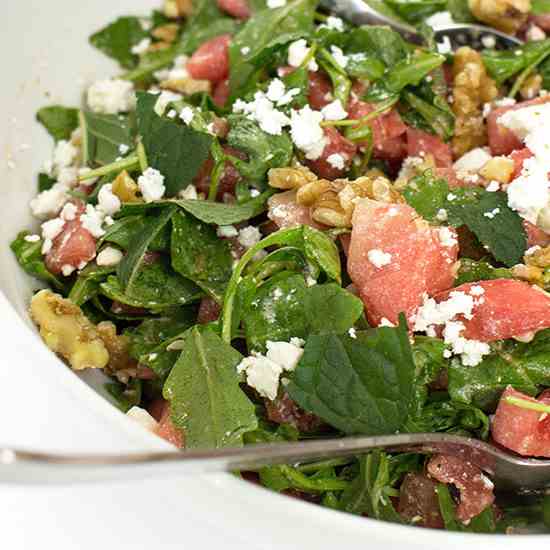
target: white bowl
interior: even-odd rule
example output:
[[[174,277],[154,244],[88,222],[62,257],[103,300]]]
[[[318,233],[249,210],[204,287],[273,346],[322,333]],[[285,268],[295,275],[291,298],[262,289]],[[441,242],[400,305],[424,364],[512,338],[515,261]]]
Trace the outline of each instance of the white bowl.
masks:
[[[38,107],[54,103],[78,105],[85,84],[115,73],[117,68],[87,44],[88,35],[118,14],[147,13],[157,4],[150,0],[131,0],[80,2],[65,0],[5,1],[0,46],[4,60],[2,69],[4,85],[0,89],[0,103],[4,111],[4,123],[0,130],[1,231],[0,236],[0,331],[2,343],[0,417],[0,445],[44,450],[114,452],[167,448],[166,444],[127,419],[94,390],[99,388],[97,378],[80,379],[43,346],[28,318],[26,308],[35,283],[21,272],[7,246],[18,231],[33,226],[27,204],[35,192],[36,174],[52,150],[51,140],[33,119]],[[472,536],[404,527],[346,515],[274,494],[226,474],[191,478],[150,479],[139,482],[48,488],[11,486],[0,488],[0,516],[2,520],[2,541],[10,548],[34,548],[46,541],[55,543],[57,548],[159,548],[211,547],[238,548],[314,548],[318,550],[340,548],[430,548],[480,546],[487,548],[518,548],[528,542],[522,537]]]

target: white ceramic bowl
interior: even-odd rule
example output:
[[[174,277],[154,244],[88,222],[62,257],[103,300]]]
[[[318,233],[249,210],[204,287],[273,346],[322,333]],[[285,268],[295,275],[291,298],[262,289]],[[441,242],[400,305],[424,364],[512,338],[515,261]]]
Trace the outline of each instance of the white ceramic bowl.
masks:
[[[34,114],[41,105],[56,103],[78,105],[86,83],[115,73],[116,67],[88,45],[87,36],[115,16],[128,13],[148,13],[156,4],[154,0],[131,0],[80,2],[65,0],[4,0],[4,14],[0,36],[0,50],[3,56],[0,102],[4,117],[0,132],[0,329],[2,348],[0,375],[0,445],[46,450],[111,452],[167,448],[165,443],[128,420],[93,389],[99,387],[93,376],[83,382],[43,346],[27,317],[26,308],[34,283],[20,271],[7,245],[18,231],[33,224],[27,205],[35,190],[36,174],[51,151],[52,141],[35,122]],[[133,483],[100,484],[74,487],[1,487],[0,494],[1,539],[5,548],[34,548],[48,540],[59,548],[156,548],[160,550],[188,547],[259,548],[314,548],[318,550],[340,548],[464,548],[471,546],[490,548],[518,548],[527,542],[523,537],[467,536],[398,526],[338,513],[274,494],[225,474],[192,478],[151,479]]]

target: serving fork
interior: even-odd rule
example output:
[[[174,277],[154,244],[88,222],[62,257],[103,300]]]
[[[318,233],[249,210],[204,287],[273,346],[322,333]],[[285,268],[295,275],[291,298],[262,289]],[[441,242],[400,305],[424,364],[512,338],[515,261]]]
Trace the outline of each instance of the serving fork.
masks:
[[[0,483],[38,484],[62,484],[83,482],[140,479],[154,477],[252,470],[257,470],[265,466],[284,464],[302,464],[318,460],[360,455],[375,449],[381,449],[392,452],[442,453],[457,456],[476,465],[490,476],[497,490],[509,491],[524,490],[540,490],[550,487],[550,460],[523,458],[476,439],[441,433],[384,435],[380,436],[357,436],[286,443],[251,445],[240,448],[159,452],[155,451],[129,454],[97,455],[68,455],[43,453],[5,448],[0,450]]]

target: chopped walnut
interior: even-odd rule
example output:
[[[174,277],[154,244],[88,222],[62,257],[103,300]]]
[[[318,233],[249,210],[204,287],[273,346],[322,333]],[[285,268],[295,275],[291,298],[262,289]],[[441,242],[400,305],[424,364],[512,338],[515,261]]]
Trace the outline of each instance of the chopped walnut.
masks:
[[[109,358],[108,369],[115,374],[126,370],[125,374],[133,374],[137,366],[136,361],[129,356],[129,338],[125,335],[118,335],[116,327],[111,321],[105,321],[98,324],[96,328],[99,335],[109,353]],[[128,377],[124,376],[125,380]]]
[[[112,189],[113,194],[119,198],[121,202],[142,202],[142,199],[138,197],[139,188],[135,181],[131,178],[126,170],[124,170],[117,176],[113,182]]]
[[[456,118],[454,135],[452,144],[455,157],[460,157],[473,148],[485,145],[487,141],[487,134],[482,113],[483,104],[493,100],[498,94],[495,82],[488,76],[483,62],[480,53],[468,47],[461,47],[455,52],[453,68],[453,99],[452,108]]]
[[[164,7],[163,11],[165,16],[171,19],[175,19],[188,16],[192,14],[193,8],[192,4],[192,0],[164,0]]]
[[[520,94],[522,98],[527,100],[532,99],[538,96],[542,88],[543,80],[542,76],[536,73],[529,76],[524,82],[520,89]]]
[[[550,247],[541,248],[535,249],[529,254],[524,257],[525,264],[528,266],[535,266],[541,268],[546,268],[550,267]]]
[[[298,167],[273,168],[268,171],[268,182],[270,186],[278,189],[285,190],[297,189],[311,182],[316,182],[318,178],[312,171],[305,167]]]
[[[42,290],[33,296],[30,307],[30,313],[33,320],[39,327],[41,336],[48,347],[65,359],[74,370],[81,370],[91,368],[105,369],[109,362],[109,352],[95,327],[75,304],[50,290]]]
[[[531,4],[530,0],[468,0],[469,7],[473,15],[479,20],[501,31],[511,34],[515,34],[526,22],[531,8]]]
[[[153,30],[151,34],[156,39],[166,43],[173,43],[176,39],[178,35],[179,31],[179,25],[175,23],[171,23],[158,27]]]
[[[163,80],[160,84],[160,88],[187,95],[192,95],[196,93],[202,93],[200,92],[210,93],[212,88],[211,82],[207,80],[194,79],[190,77],[183,78]]]
[[[526,281],[530,283],[540,285],[538,286],[543,286],[544,282],[543,277],[543,269],[539,267],[532,265],[518,264],[512,268],[512,275],[516,278]]]

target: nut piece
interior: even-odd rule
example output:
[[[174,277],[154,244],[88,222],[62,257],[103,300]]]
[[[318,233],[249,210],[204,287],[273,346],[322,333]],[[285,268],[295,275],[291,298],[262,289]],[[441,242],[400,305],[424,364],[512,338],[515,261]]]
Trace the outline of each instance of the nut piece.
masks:
[[[317,176],[310,170],[307,167],[296,167],[274,168],[269,170],[268,175],[268,182],[271,187],[284,190],[297,189],[311,182],[317,181]]]
[[[476,18],[499,30],[510,34],[514,34],[523,26],[526,21],[531,8],[531,4],[530,0],[468,0],[469,9]]]
[[[162,41],[166,43],[173,43],[176,39],[178,35],[179,29],[179,25],[175,23],[170,23],[156,28],[151,32],[152,36],[158,40]]]
[[[310,182],[298,188],[296,198],[297,203],[303,206],[311,206],[325,194],[326,192],[331,190],[331,182],[327,180],[322,179]]]
[[[550,267],[550,247],[545,247],[533,251],[533,252],[524,256],[524,261],[527,266],[533,266],[541,268],[546,268]]]
[[[142,199],[137,196],[139,188],[135,181],[131,178],[126,170],[124,170],[113,180],[112,191],[123,203],[128,202],[142,202]]]
[[[160,88],[187,95],[191,95],[202,92],[209,93],[211,92],[212,86],[211,82],[207,80],[194,79],[190,77],[186,77],[184,78],[170,79],[162,81],[160,84]]]
[[[86,317],[78,306],[49,290],[42,290],[32,297],[30,308],[31,317],[39,327],[41,336],[48,347],[68,361],[69,365],[75,370],[81,370],[89,368],[105,368],[109,362],[109,353],[96,328]]]
[[[541,286],[544,284],[543,277],[543,269],[539,267],[534,266],[530,266],[522,264],[518,264],[512,268],[512,275],[516,278],[527,281],[527,282]]]
[[[130,342],[128,336],[124,335],[117,335],[117,330],[115,324],[109,321],[99,322],[96,328],[99,335],[109,353],[109,360],[108,369],[112,372],[118,375],[120,373],[125,382],[131,375],[135,375],[135,371],[137,364],[135,360],[130,357],[129,352],[129,346]],[[122,371],[126,371],[124,374]]]
[[[489,181],[494,180],[500,183],[505,184],[509,183],[514,172],[514,161],[508,158],[499,156],[491,159],[482,167],[479,173],[480,175]]]
[[[520,94],[522,98],[527,100],[532,99],[538,96],[542,87],[543,79],[541,75],[536,73],[531,75],[527,78],[523,84],[520,89]]]
[[[192,0],[165,0],[163,10],[165,16],[171,19],[175,19],[191,15],[193,10],[192,5]]]
[[[497,96],[498,92],[495,82],[488,76],[483,62],[480,53],[468,47],[461,47],[455,52],[453,68],[453,98],[452,109],[456,118],[454,135],[452,144],[455,157],[460,157],[472,149],[487,144],[487,134],[482,114],[482,105],[491,101]]]

